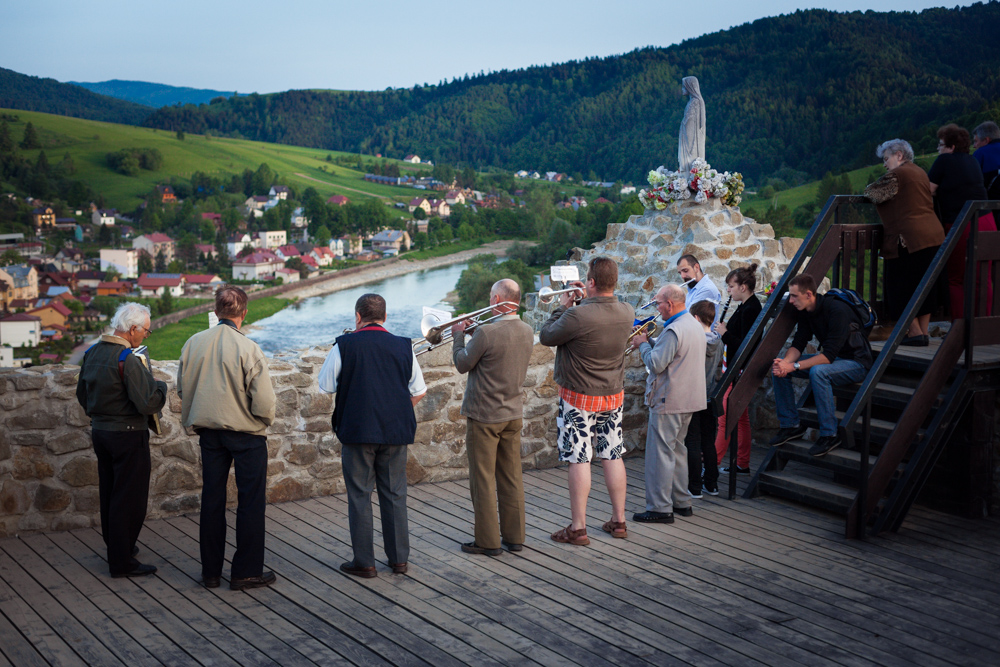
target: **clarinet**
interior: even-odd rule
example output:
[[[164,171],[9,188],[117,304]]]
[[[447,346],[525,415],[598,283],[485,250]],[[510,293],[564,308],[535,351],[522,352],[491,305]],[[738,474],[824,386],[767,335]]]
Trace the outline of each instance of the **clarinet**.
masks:
[[[727,312],[730,306],[732,300],[732,296],[730,295],[725,304],[719,319],[719,322],[724,322]]]

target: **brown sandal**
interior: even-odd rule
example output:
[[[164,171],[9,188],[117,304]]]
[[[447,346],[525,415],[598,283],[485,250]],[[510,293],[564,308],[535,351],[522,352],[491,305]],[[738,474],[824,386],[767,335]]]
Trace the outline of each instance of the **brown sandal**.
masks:
[[[552,534],[551,539],[560,543],[566,543],[578,546],[585,546],[590,544],[586,529],[573,530],[571,525]]]
[[[627,538],[628,536],[626,525],[626,522],[617,522],[610,520],[602,525],[603,531],[609,533],[615,538]]]

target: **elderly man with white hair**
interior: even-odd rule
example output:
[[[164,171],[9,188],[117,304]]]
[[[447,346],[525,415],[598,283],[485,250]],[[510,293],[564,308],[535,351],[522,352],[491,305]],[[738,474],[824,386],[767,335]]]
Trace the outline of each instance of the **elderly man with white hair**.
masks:
[[[145,305],[129,302],[119,306],[112,319],[113,333],[105,335],[87,351],[81,364],[77,390],[77,399],[91,420],[93,445],[98,463],[100,509],[102,532],[107,548],[107,560],[111,576],[116,578],[146,575],[156,572],[156,567],[138,562],[136,542],[145,520],[151,467],[148,418],[159,412],[166,402],[167,384],[154,378],[143,357],[135,351],[150,333],[150,311]]]

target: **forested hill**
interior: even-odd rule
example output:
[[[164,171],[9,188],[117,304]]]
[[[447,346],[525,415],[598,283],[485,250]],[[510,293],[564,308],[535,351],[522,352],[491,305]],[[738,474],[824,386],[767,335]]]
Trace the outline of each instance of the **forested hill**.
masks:
[[[933,148],[932,132],[938,124],[955,120],[972,122],[986,116],[990,105],[1000,99],[1000,4],[993,2],[962,8],[905,13],[801,11],[697,38],[669,48],[645,48],[620,56],[482,75],[437,85],[373,92],[330,93],[297,90],[266,96],[250,95],[208,105],[162,108],[145,120],[148,126],[194,132],[212,132],[258,140],[403,157],[406,152],[455,163],[597,174],[601,177],[641,179],[646,170],[662,164],[676,167],[676,137],[685,101],[678,92],[682,76],[697,75],[707,106],[707,159],[716,167],[739,170],[755,181],[788,166],[810,177],[874,162],[873,147],[882,140],[898,136],[915,140],[923,148]]]
[[[35,77],[0,68],[0,108],[20,109],[28,111],[35,111],[100,121],[138,125],[151,113],[152,108],[98,94],[76,85],[58,82],[54,79]]]
[[[217,97],[229,97],[236,93],[206,89],[201,89],[146,82],[114,79],[100,82],[68,82],[96,93],[151,107],[160,107],[178,104],[194,104],[207,103]]]

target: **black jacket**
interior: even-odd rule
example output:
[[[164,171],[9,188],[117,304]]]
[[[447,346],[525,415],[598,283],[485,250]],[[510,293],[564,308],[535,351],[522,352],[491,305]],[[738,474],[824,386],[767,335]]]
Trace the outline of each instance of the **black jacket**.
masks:
[[[731,361],[762,310],[762,306],[759,300],[755,295],[751,295],[747,300],[741,303],[726,324],[727,330],[721,337],[726,347],[726,358],[727,362]]]
[[[118,360],[121,352],[127,349],[124,340],[114,336],[102,336],[101,340],[87,351],[82,362],[76,393],[80,404],[91,419],[93,428],[98,430],[119,431],[147,430],[147,416],[158,413],[166,403],[167,387],[165,383],[154,378],[151,373],[134,354],[127,355],[124,364],[124,381],[119,373]]]
[[[816,308],[811,312],[805,310],[797,311],[798,323],[791,346],[802,352],[814,335],[820,343],[820,351],[831,362],[838,358],[859,361],[867,370],[874,363],[870,345],[855,310],[848,304],[836,298],[818,295]]]

